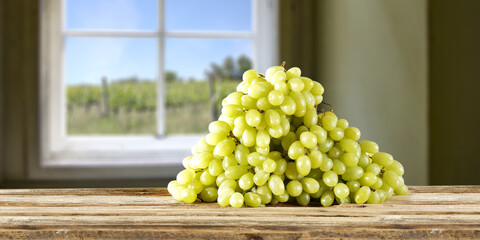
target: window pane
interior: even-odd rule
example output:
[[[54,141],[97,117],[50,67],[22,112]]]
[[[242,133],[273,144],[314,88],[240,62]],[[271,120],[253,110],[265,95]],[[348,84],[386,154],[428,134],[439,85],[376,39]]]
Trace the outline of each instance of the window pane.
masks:
[[[92,38],[68,37],[65,43],[65,65],[67,116],[67,133],[75,135],[94,134],[156,134],[156,86],[158,57],[157,56],[157,43],[156,39],[143,38],[139,39],[131,38]],[[102,88],[102,78],[106,78],[106,83]]]
[[[166,0],[165,4],[166,12],[166,17],[165,22],[167,31],[196,31],[200,30],[219,31],[252,31],[252,2],[249,0],[205,0],[201,1],[195,0]]]
[[[158,25],[158,5],[157,0],[66,0],[66,29],[104,29],[125,30],[129,29],[136,30],[156,30]]]
[[[166,92],[166,133],[199,133],[206,132],[215,112],[219,112],[221,100],[230,92],[235,91],[236,85],[240,82],[243,71],[251,68],[252,50],[252,40],[218,39],[186,39],[170,38],[166,40],[165,66]],[[214,108],[210,104],[210,95],[214,92],[216,96]],[[208,79],[211,79],[215,90],[210,92]]]

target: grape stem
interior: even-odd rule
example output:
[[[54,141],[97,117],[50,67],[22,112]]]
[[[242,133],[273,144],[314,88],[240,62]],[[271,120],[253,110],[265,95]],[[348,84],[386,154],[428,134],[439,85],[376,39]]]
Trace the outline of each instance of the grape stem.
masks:
[[[334,112],[333,106],[330,104],[325,102],[321,102],[321,104],[327,105],[330,109],[331,112]]]
[[[286,63],[286,61],[284,61],[281,63],[281,67],[284,67]]]

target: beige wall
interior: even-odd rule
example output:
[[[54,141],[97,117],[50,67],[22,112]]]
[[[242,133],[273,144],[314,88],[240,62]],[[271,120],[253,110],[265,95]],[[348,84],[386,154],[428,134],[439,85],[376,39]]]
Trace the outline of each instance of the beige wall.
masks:
[[[479,151],[480,139],[480,34],[480,0],[460,0],[456,1],[442,0],[430,1],[430,103],[431,107],[430,111],[431,177],[431,184],[480,184],[480,155]]]
[[[406,183],[412,185],[424,185],[428,183],[428,134],[427,129],[428,101],[427,58],[427,5],[425,0],[395,0],[391,1],[375,0],[323,0],[319,6],[319,41],[320,47],[317,51],[319,69],[317,75],[325,87],[325,101],[333,105],[336,113],[347,120],[362,131],[362,139],[368,139],[379,143],[381,151],[389,152],[405,166],[405,175]]]

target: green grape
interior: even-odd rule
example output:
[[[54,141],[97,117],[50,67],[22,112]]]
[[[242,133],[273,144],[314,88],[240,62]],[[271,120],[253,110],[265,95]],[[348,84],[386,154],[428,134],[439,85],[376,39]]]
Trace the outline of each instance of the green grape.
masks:
[[[325,153],[329,151],[334,145],[334,141],[328,138],[327,139],[324,143],[319,144],[319,150],[323,153]]]
[[[352,167],[347,167],[346,171],[345,172],[342,176],[342,179],[346,181],[349,181],[356,180],[360,179],[364,172],[362,168],[358,166],[354,166]]]
[[[279,175],[283,175],[285,173],[287,166],[287,161],[285,159],[281,158],[281,159],[276,160],[276,167],[273,173],[274,174]]]
[[[256,136],[257,132],[254,128],[250,127],[247,127],[242,135],[242,139],[241,140],[242,144],[246,146],[247,147],[252,147],[255,145],[256,141]]]
[[[283,72],[285,71],[284,67],[280,66],[275,66],[271,67],[266,70],[265,77],[268,80],[270,80],[275,73],[279,71]]]
[[[326,142],[327,140],[327,131],[325,130],[321,127],[317,125],[315,125],[310,128],[310,132],[312,132],[317,138],[317,142],[318,144],[322,144]]]
[[[262,97],[257,100],[257,108],[260,110],[264,111],[272,108],[272,106],[268,100],[268,98],[266,97]]]
[[[271,138],[281,138],[279,137],[283,136],[283,131],[282,126],[279,125],[275,127],[269,127],[268,130],[269,135],[273,137]]]
[[[363,140],[359,142],[360,148],[361,146],[362,151],[372,154],[379,152],[379,146],[375,142],[366,140]]]
[[[405,185],[400,186],[402,187],[397,188],[394,190],[395,194],[400,195],[408,195],[409,193],[408,187]]]
[[[292,132],[288,132],[281,140],[281,144],[283,149],[288,150],[293,143],[297,140],[296,134]]]
[[[297,117],[302,117],[306,114],[307,106],[306,100],[302,94],[298,92],[293,91],[289,93],[289,96],[294,100],[295,104],[295,111],[294,115]]]
[[[347,152],[352,153],[356,153],[360,148],[359,144],[353,140],[352,140],[348,138],[343,138],[339,143],[340,147],[346,151]]]
[[[301,183],[297,180],[292,180],[287,184],[286,189],[289,195],[293,197],[296,197],[300,195],[303,191],[302,183]]]
[[[270,147],[268,146],[264,148],[262,148],[258,146],[256,146],[255,149],[255,151],[259,153],[264,155],[268,155],[269,151],[270,151]]]
[[[335,128],[331,130],[329,134],[331,139],[335,141],[339,141],[343,139],[344,135],[344,133],[343,129],[339,127],[335,127]]]
[[[349,128],[349,122],[345,119],[339,119],[337,122],[337,127],[343,130],[345,130],[348,126]]]
[[[384,168],[387,170],[391,170],[397,174],[397,175],[402,176],[403,176],[404,172],[404,168],[402,164],[399,162],[395,160],[393,160],[393,162],[389,165]]]
[[[270,84],[266,82],[256,82],[252,81],[252,84],[249,86],[248,91],[248,95],[256,99],[267,96],[267,95],[270,90],[270,88],[272,88]]]
[[[349,189],[349,188],[346,184],[342,183],[338,183],[334,186],[333,191],[334,193],[338,198],[343,199],[348,197],[350,192]]]
[[[263,148],[269,146],[270,142],[270,137],[268,132],[264,130],[261,130],[257,132],[256,139],[256,145]]]
[[[244,108],[249,109],[253,109],[257,107],[256,103],[257,101],[256,99],[248,95],[243,95],[241,98],[241,104]]]
[[[220,133],[226,135],[231,131],[231,127],[226,122],[220,121],[213,121],[215,122],[211,122],[208,127],[210,133]]]
[[[197,197],[197,192],[196,194],[195,190],[188,188],[186,188],[182,191],[181,196],[182,201],[183,201],[187,203],[192,203],[196,201]]]
[[[306,91],[310,92],[314,85],[314,83],[311,78],[305,77],[301,77],[299,78],[303,81],[305,88],[304,86],[304,91]]]
[[[244,190],[248,190],[252,188],[254,183],[253,177],[254,179],[254,174],[250,172],[248,172],[241,176],[238,182],[240,188]]]
[[[323,99],[323,96],[321,95],[314,95],[315,103],[315,105],[320,105],[318,104],[322,103]]]
[[[222,165],[222,161],[218,159],[214,159],[209,163],[208,170],[211,175],[216,177],[220,175],[220,174],[224,172]]]
[[[311,90],[310,90],[312,94],[317,95],[323,95],[324,91],[324,87],[318,82],[314,81],[313,84],[313,86]]]
[[[267,109],[264,114],[265,120],[268,126],[273,128],[280,125],[281,121],[281,120],[280,116],[278,112],[272,109]]]
[[[238,164],[243,165],[248,165],[248,161],[247,158],[250,152],[248,148],[241,144],[238,144],[234,153],[235,158],[238,163]]]
[[[238,105],[227,105],[222,108],[222,114],[228,117],[236,117],[240,115],[243,111],[242,107]]]
[[[223,189],[223,190],[227,188],[234,189],[237,187],[237,182],[235,180],[229,179],[227,179],[223,181],[219,186],[219,194],[222,194],[221,189]]]
[[[267,159],[263,162],[263,170],[268,173],[271,173],[275,171],[276,167],[276,161],[273,160],[269,158]]]
[[[286,73],[286,79],[288,79],[297,78],[301,76],[301,72],[300,68],[297,67],[293,67],[289,69]]]
[[[335,200],[333,191],[329,190],[325,192],[324,192],[321,197],[320,200],[320,204],[321,202],[322,206],[327,207],[332,205],[334,201]]]
[[[185,157],[182,161],[182,166],[187,169],[188,168],[190,168],[190,163],[192,156],[187,156],[189,157]]]
[[[235,151],[236,146],[235,142],[231,139],[226,139],[216,145],[214,149],[214,155],[218,156],[223,157],[229,154],[233,153],[234,149]]]
[[[239,165],[235,166],[229,166],[225,171],[225,175],[227,179],[237,180],[238,179],[248,171],[247,166],[243,165]]]
[[[268,186],[264,185],[257,187],[256,194],[258,194],[261,198],[261,204],[267,204],[271,202],[272,200],[272,193]]]
[[[306,102],[307,109],[314,109],[315,107],[315,99],[314,97],[310,92],[306,91],[302,91],[301,93],[303,96]]]
[[[377,164],[375,163],[370,163],[372,164],[368,164],[367,168],[366,166],[366,171],[369,172],[371,172],[375,174],[375,175],[379,175],[381,171],[382,168]]]
[[[354,180],[350,181],[349,180],[346,184],[349,189],[350,194],[351,193],[354,193],[358,191],[359,190],[361,186],[359,182],[360,181]]]
[[[326,130],[329,131],[333,130],[337,125],[338,118],[337,117],[337,116],[333,114],[334,115],[328,114],[330,115],[326,115],[321,118],[322,127]]]
[[[271,175],[263,170],[261,170],[255,173],[253,180],[254,178],[254,183],[258,186],[264,185],[268,180],[270,176]]]
[[[350,139],[354,141],[356,141],[360,139],[360,136],[361,134],[359,129],[355,127],[349,127],[345,129],[345,137]]]
[[[298,197],[297,195],[296,200],[299,205],[303,206],[307,206],[310,202],[310,195],[308,193],[304,192],[302,192]]]
[[[235,208],[239,208],[243,206],[244,202],[244,196],[240,193],[237,192],[232,194],[229,200],[230,205]]]
[[[251,82],[253,79],[257,78],[258,74],[258,72],[256,70],[252,69],[245,71],[242,76],[242,80],[247,82]]]
[[[249,126],[254,127],[259,125],[262,119],[262,115],[258,110],[254,109],[251,109],[246,112],[245,117],[246,122]]]
[[[268,154],[268,158],[270,158],[274,160],[278,160],[282,158],[282,154],[278,151],[273,151]]]
[[[324,173],[322,177],[323,182],[328,186],[331,187],[335,186],[338,182],[338,176],[335,172],[331,171],[328,171]]]
[[[217,176],[216,183],[217,186],[220,186],[226,179],[227,181],[227,179],[224,172],[221,173],[221,174]]]
[[[235,158],[233,154],[228,154],[230,155],[225,156],[223,160],[222,161],[222,167],[225,171],[228,167],[232,166],[234,166],[238,165],[238,163]]]
[[[213,202],[218,198],[217,189],[218,188],[213,187],[210,187],[203,189],[201,193],[200,198],[205,202]]]
[[[206,186],[210,185],[214,183],[215,183],[216,177],[212,176],[209,171],[205,171],[201,174],[200,181],[201,183]]]
[[[402,187],[403,184],[402,183],[399,176],[394,172],[390,170],[388,170],[383,173],[383,178],[384,182],[390,186],[394,189],[398,189],[398,188]],[[177,180],[178,182],[178,179]]]
[[[290,90],[289,91],[288,86],[286,82],[282,81],[278,81],[274,83],[274,89],[284,94],[285,95],[287,95],[288,94]]]
[[[382,202],[383,202],[387,200],[387,195],[384,190],[380,189],[379,189],[375,192],[377,192],[381,203]]]
[[[205,140],[207,144],[214,146],[218,144],[220,142],[226,139],[227,139],[227,134],[223,133],[210,133],[206,136]]]
[[[231,105],[229,104],[237,105],[241,105],[241,97],[243,96],[243,92],[239,91],[238,91],[230,93],[224,100],[225,100],[225,105]]]
[[[207,168],[211,160],[213,160],[214,157],[212,153],[208,152],[204,152],[196,154],[192,157],[192,158],[189,165],[195,169],[200,169]]]
[[[315,151],[311,151],[309,155],[308,155],[310,159],[312,169],[316,169],[320,167],[323,161],[323,156],[321,152],[317,150],[313,150]]]
[[[299,92],[303,91],[303,90],[305,86],[303,82],[300,78],[293,78],[289,80],[288,81],[287,83],[290,90],[295,92]]]
[[[289,133],[290,129],[290,125],[289,120],[285,117],[281,117],[281,119],[280,128],[281,128],[283,133],[282,136],[284,136]]]
[[[300,141],[296,141],[292,143],[288,150],[288,156],[292,159],[296,159],[302,155],[306,154],[305,153],[305,150],[303,145]]]
[[[231,196],[236,192],[232,189],[227,189],[226,191],[221,194],[218,194],[218,196],[217,201],[219,205],[223,207],[228,206],[230,202],[229,203]]]
[[[295,133],[296,133],[297,138],[300,138],[300,135],[305,132],[308,132],[308,128],[305,126],[299,126],[296,131]]]
[[[281,92],[276,90],[272,90],[268,95],[268,101],[269,101],[271,105],[275,106],[279,106],[283,103],[284,99],[284,94]]]
[[[318,181],[312,178],[306,177],[304,179],[303,177],[300,181],[302,184],[303,191],[310,194],[316,193],[319,190],[320,186]]]
[[[250,85],[250,83],[248,82],[243,82],[243,81],[237,86],[236,91],[239,91],[245,94],[249,93],[248,92],[248,89]]]
[[[360,155],[360,157],[358,159],[358,163],[357,163],[359,167],[365,168],[371,163],[370,159],[366,153],[362,152]]]
[[[306,147],[307,148],[313,148],[316,144],[317,146],[317,139],[315,135],[315,134],[312,133],[307,131],[308,132],[305,132],[301,133],[299,138],[302,145]]]
[[[304,118],[303,116],[304,125],[309,128],[316,125],[318,120],[317,113],[316,114],[316,109],[312,108],[308,109],[307,109]]]
[[[325,172],[330,171],[333,167],[333,162],[330,158],[323,156],[323,160],[322,163],[319,168],[321,168],[319,169]]]
[[[290,197],[286,191],[283,191],[285,192],[279,195],[274,195],[274,199],[278,201],[279,202],[283,203],[288,201],[290,198]]]
[[[284,96],[284,100],[280,106],[280,108],[285,114],[289,115],[293,115],[296,111],[296,104],[294,100],[291,96]]]
[[[379,195],[376,191],[372,191],[367,201],[368,204],[378,204],[382,201],[379,200],[381,200]]]
[[[345,173],[346,169],[346,167],[343,162],[337,159],[334,159],[333,162],[332,171],[336,173],[337,175],[341,175]]]
[[[250,192],[247,192],[244,197],[245,205],[249,207],[259,207],[261,205],[262,201],[261,197],[258,194]]]
[[[311,169],[311,162],[309,157],[305,155],[300,155],[302,156],[298,157],[296,161],[295,161],[298,174],[304,176],[308,175]]]
[[[382,152],[378,152],[374,154],[373,154],[372,158],[373,162],[378,164],[381,166],[387,167],[388,166],[392,164],[394,160],[393,159],[392,155],[391,155],[387,153]]]
[[[328,153],[328,156],[333,159],[339,158],[342,154],[344,154],[342,150],[342,149],[337,146],[335,146],[331,148]]]
[[[250,165],[253,166],[259,166],[263,164],[263,163],[267,158],[266,156],[257,152],[252,152],[247,156],[247,160]]]
[[[285,187],[282,179],[277,175],[271,175],[268,181],[268,186],[274,195],[281,195],[284,193],[285,189]]]
[[[279,82],[285,82],[287,78],[286,73],[283,71],[276,71],[272,76],[270,80],[269,81],[273,84]]]
[[[185,185],[191,182],[193,179],[195,175],[195,171],[191,169],[186,169],[179,172],[176,177],[177,182],[182,185]]]
[[[371,191],[369,187],[367,186],[362,186],[355,194],[355,195],[354,199],[357,204],[362,204],[366,202],[369,198],[371,194]]]
[[[375,174],[371,172],[364,172],[364,174],[360,177],[359,181],[361,185],[366,186],[370,186],[376,183],[377,182],[377,178],[376,174]]]
[[[287,165],[285,173],[285,176],[289,179],[293,180],[298,179],[299,175],[297,171],[297,168],[295,162],[288,162]]]
[[[383,184],[383,180],[379,177],[377,177],[377,180],[373,185],[369,186],[373,189],[377,190],[381,188]]]

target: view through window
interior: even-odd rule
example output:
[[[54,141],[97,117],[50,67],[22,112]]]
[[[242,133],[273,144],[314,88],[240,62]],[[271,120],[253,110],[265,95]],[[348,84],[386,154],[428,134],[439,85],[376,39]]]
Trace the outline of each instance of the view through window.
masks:
[[[122,135],[185,134],[206,132],[208,124],[219,112],[221,101],[229,92],[234,91],[241,78],[242,72],[252,67],[254,48],[252,10],[252,2],[247,0],[236,0],[232,1],[212,0],[199,1],[191,0],[64,0],[63,60],[64,64],[63,74],[66,98],[66,135]],[[159,108],[164,114],[159,115]]]

